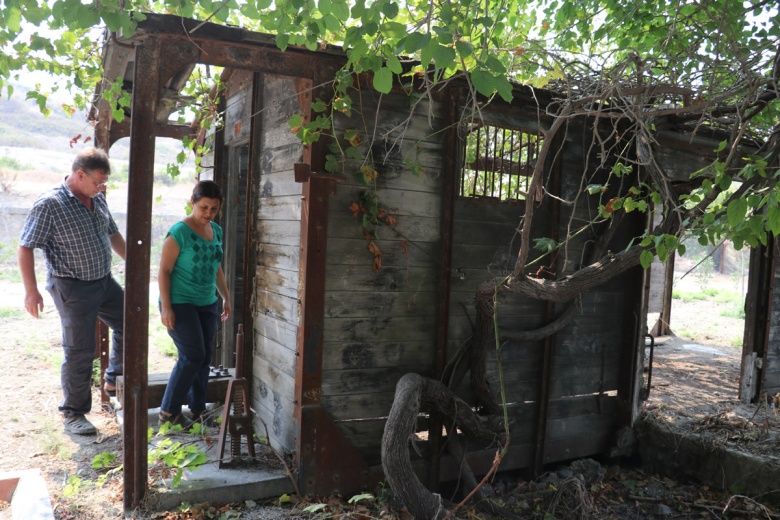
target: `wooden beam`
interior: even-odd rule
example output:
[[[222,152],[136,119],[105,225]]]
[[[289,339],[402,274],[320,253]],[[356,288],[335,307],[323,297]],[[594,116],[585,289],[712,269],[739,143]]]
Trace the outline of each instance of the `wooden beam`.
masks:
[[[125,419],[123,432],[124,450],[124,511],[130,511],[140,506],[147,490],[147,450],[148,403],[147,396],[150,251],[155,145],[155,118],[159,96],[160,44],[159,39],[150,37],[137,44],[135,55],[134,84],[130,141],[127,223],[127,248],[124,323],[124,367],[125,389],[123,404]]]

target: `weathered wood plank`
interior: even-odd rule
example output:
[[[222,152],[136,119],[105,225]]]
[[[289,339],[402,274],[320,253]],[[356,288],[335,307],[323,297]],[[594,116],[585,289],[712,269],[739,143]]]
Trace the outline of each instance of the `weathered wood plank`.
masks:
[[[261,198],[258,205],[257,218],[261,220],[299,221],[301,217],[301,195],[291,195],[289,196],[282,196]]]
[[[383,418],[387,416],[391,408],[394,397],[394,392],[379,393],[330,396],[323,397],[323,404],[329,413],[338,421],[354,419],[370,419]]]
[[[261,198],[260,204],[262,204],[262,199],[274,197],[295,195],[302,196],[302,184],[295,182],[291,164],[282,171],[264,174],[259,178],[260,188],[257,195]]]
[[[323,370],[362,369],[392,368],[401,366],[426,367],[432,365],[434,345],[426,341],[405,341],[389,342],[385,341],[350,343],[339,342],[326,342],[323,351]]]
[[[254,424],[256,431],[259,435],[265,435],[266,426],[272,443],[276,447],[280,446],[287,452],[294,451],[295,445],[296,427],[293,412],[292,403],[281,397],[271,388],[257,378],[253,378],[252,391],[252,404],[256,413]]]
[[[398,151],[393,153],[383,160],[374,160],[369,163],[378,173],[376,181],[378,187],[417,191],[436,192],[441,185],[441,150],[433,151],[421,150],[415,151],[414,160],[404,158],[401,154],[403,148],[399,146]],[[338,172],[343,178],[344,185],[359,186],[363,185],[360,170],[365,163],[361,160],[344,159]],[[420,162],[432,163],[432,165],[424,165]]]
[[[273,269],[263,266],[258,266],[256,272],[255,283],[258,290],[265,290],[273,292],[292,298],[298,298],[299,293],[298,289],[299,279],[299,273],[296,271],[289,271],[278,269]]]
[[[525,211],[525,205],[524,201],[510,201],[498,203],[494,201],[463,197],[458,197],[455,202],[454,211],[455,217],[459,223],[472,222],[487,222],[502,223],[517,227]]]
[[[297,326],[283,321],[273,317],[262,314],[255,314],[254,319],[254,327],[255,333],[261,335],[278,343],[292,350],[295,350],[297,335]]]
[[[386,189],[377,189],[377,195],[382,204],[389,212],[399,216],[424,217],[438,218],[440,214],[440,195],[436,193],[406,190]],[[341,184],[337,189],[335,195],[331,197],[330,206],[336,213],[340,207],[346,212],[352,203],[359,200],[360,192],[366,188]]]
[[[434,291],[436,287],[436,272],[430,268],[414,267],[403,268],[395,267],[384,267],[377,273],[368,262],[363,265],[340,265],[328,264],[326,270],[326,293],[332,291],[352,291],[356,292],[365,291],[382,292],[386,291],[419,292],[426,293]]]
[[[394,391],[398,380],[406,373],[413,371],[413,367],[389,367],[391,368],[371,369],[331,370],[323,370],[323,380],[322,385],[323,395],[333,396],[357,394],[386,393]]]
[[[377,244],[382,252],[382,266],[387,267],[403,268],[412,267],[422,267],[435,268],[438,264],[440,248],[437,242],[417,242],[397,240],[377,240]],[[367,250],[368,243],[363,237],[339,238],[328,238],[327,263],[331,265],[371,265],[373,261],[373,255]]]
[[[300,318],[300,302],[297,298],[293,298],[265,289],[259,288],[256,292],[256,313],[260,313],[280,319],[293,325],[298,325]]]
[[[270,174],[283,173],[289,172],[291,179],[294,164],[303,161],[304,147],[300,141],[282,145],[275,148],[269,147],[264,147],[257,160],[260,174],[264,177]]]
[[[292,271],[298,271],[300,263],[300,246],[296,245],[288,245],[257,243],[256,259],[257,265],[281,270]]]
[[[254,353],[254,357],[264,360],[282,372],[293,378],[295,377],[295,370],[296,358],[295,351],[286,346],[276,342],[260,334],[255,334]]]
[[[253,377],[258,386],[257,391],[261,401],[265,406],[271,410],[276,410],[283,406],[292,415],[293,412],[292,403],[294,399],[294,391],[295,385],[294,378],[284,372],[275,366],[269,363],[266,359],[255,357],[253,365]]]
[[[251,105],[248,101],[251,90],[251,84],[248,89],[240,90],[227,99],[225,112],[224,143],[227,146],[248,139],[251,126],[250,123],[250,115]]]
[[[382,224],[376,228],[376,236],[381,240],[399,240],[404,239],[408,241],[423,242],[434,242],[439,240],[440,234],[439,219],[428,217],[398,217],[396,225],[392,228]],[[335,207],[331,206],[331,211],[329,217],[329,236],[341,238],[358,238],[363,236],[362,216],[352,216],[348,208]]]
[[[366,318],[376,316],[410,317],[419,316],[435,316],[436,291],[424,292],[365,292],[343,291],[327,291],[325,299],[325,317],[356,318]]]
[[[300,221],[268,220],[258,220],[256,223],[256,236],[258,242],[282,245],[290,245],[294,246],[300,244]]]
[[[400,318],[386,316],[384,317],[358,318],[326,318],[324,326],[324,339],[329,342],[338,341],[361,343],[379,341],[393,342],[398,341],[433,341],[434,331],[429,317]]]

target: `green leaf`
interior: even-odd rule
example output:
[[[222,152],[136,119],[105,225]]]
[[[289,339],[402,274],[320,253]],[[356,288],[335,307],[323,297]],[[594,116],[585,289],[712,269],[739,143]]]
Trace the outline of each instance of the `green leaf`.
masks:
[[[475,70],[470,75],[472,83],[478,92],[484,96],[488,97],[493,95],[496,90],[496,83],[492,74],[482,70]]]
[[[362,493],[364,494],[360,494],[352,496],[348,501],[349,504],[355,504],[360,502],[364,500],[372,500],[375,498],[372,494],[368,493]]]
[[[654,255],[648,250],[644,250],[640,255],[640,262],[641,266],[645,269],[649,268],[653,261]]]
[[[337,17],[340,21],[345,22],[349,19],[349,7],[348,3],[344,0],[333,0],[332,5],[332,14]]]
[[[327,507],[327,505],[323,503],[315,503],[317,504],[312,504],[303,509],[304,512],[309,513],[316,513],[320,511],[321,511]]]
[[[403,71],[403,69],[400,60],[395,56],[390,56],[387,60],[386,64],[388,68],[392,73],[400,75]]]
[[[430,33],[412,33],[401,40],[403,52],[412,53],[419,51],[429,43],[430,39]]]
[[[777,236],[780,232],[780,208],[777,206],[773,206],[768,209],[766,216],[766,229],[774,235]]]
[[[735,227],[743,221],[746,215],[747,209],[747,201],[743,198],[737,198],[730,202],[727,208],[727,219],[730,226]]]
[[[289,35],[285,34],[278,34],[275,39],[277,47],[282,51],[286,50],[289,44]]]
[[[604,192],[606,189],[606,187],[600,184],[589,184],[586,188],[588,194],[593,195]]]
[[[292,497],[291,499],[290,495],[285,493],[278,497],[278,502],[280,505],[292,503]]]
[[[18,33],[21,29],[21,12],[18,8],[14,7],[9,7],[6,13],[5,22],[7,27],[10,31],[14,33]]]
[[[392,88],[393,75],[390,69],[386,67],[382,67],[374,73],[373,80],[373,85],[376,90],[382,93],[386,94],[390,92]]]
[[[433,59],[437,68],[449,68],[454,66],[456,54],[454,49],[450,47],[435,43],[431,50]]]
[[[382,12],[386,18],[393,19],[398,15],[399,9],[398,5],[394,2],[390,2],[381,7]]]
[[[472,55],[474,50],[473,46],[470,42],[463,40],[458,40],[455,45],[458,53],[463,59]]]
[[[553,239],[545,237],[533,239],[534,244],[534,248],[540,252],[547,253],[554,250],[558,246],[557,242]]]

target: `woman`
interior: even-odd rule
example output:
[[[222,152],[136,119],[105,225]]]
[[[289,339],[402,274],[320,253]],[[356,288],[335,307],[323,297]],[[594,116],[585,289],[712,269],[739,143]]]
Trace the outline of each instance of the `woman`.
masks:
[[[211,181],[200,181],[194,188],[191,199],[192,211],[190,215],[170,228],[163,245],[158,278],[160,294],[161,319],[178,350],[178,359],[172,371],[163,397],[159,419],[160,424],[167,422],[189,426],[191,421],[181,414],[182,405],[186,402],[193,414],[193,419],[198,420],[205,409],[205,400],[212,349],[218,326],[218,310],[217,291],[223,300],[222,321],[226,320],[232,311],[224,273],[220,264],[223,256],[222,228],[212,221],[219,212],[222,202],[222,194],[217,184]]]

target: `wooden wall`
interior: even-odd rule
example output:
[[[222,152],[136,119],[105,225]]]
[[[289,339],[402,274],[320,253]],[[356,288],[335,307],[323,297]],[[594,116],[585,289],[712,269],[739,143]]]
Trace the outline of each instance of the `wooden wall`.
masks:
[[[573,322],[552,338],[552,365],[544,463],[600,453],[610,446],[618,421],[620,377],[634,347],[625,339],[633,335],[636,319],[631,313],[635,305],[625,288],[642,282],[636,273],[620,277],[584,295]],[[524,202],[498,202],[460,198],[456,202],[455,209],[448,353],[451,359],[472,334],[475,290],[481,283],[511,272],[519,245],[519,238],[516,234],[524,209]],[[504,344],[501,354],[512,423],[512,442],[520,456],[506,462],[510,466],[526,466],[533,460],[537,404],[542,376],[544,342],[511,342]],[[581,189],[581,173],[586,162],[581,128],[570,128],[558,163],[547,169],[545,184],[547,189],[571,201]],[[503,294],[498,301],[498,325],[503,334],[533,329],[549,322],[564,311],[565,305],[556,305],[548,309],[546,303]],[[579,200],[573,215],[571,206],[544,204],[535,212],[533,237],[564,237],[572,226],[576,228],[592,219],[597,203]],[[582,250],[595,239],[594,234],[585,232],[560,251],[551,270],[559,273],[576,271],[588,255]],[[535,118],[524,119],[522,113],[508,119],[506,112],[484,111],[485,118],[494,124],[534,131]],[[491,389],[499,402],[498,364],[494,349],[488,349],[488,372]],[[528,260],[540,254],[532,249]],[[628,236],[617,240],[624,245]],[[460,386],[463,396],[470,397]]]
[[[259,153],[253,157],[258,196],[254,243],[257,267],[255,282],[254,327],[254,344],[252,398],[257,417],[267,425],[273,445],[292,452],[295,444],[294,401],[295,352],[297,329],[300,317],[299,300],[299,263],[301,199],[302,185],[293,180],[293,165],[303,159],[303,145],[289,129],[288,119],[300,110],[295,78],[264,74],[261,87],[257,89],[260,98],[256,104],[262,108],[259,124]],[[264,432],[262,425],[256,420],[255,428],[260,435]]]
[[[363,139],[360,149],[364,153],[372,151],[373,166],[379,173],[377,189],[380,200],[397,219],[396,232],[385,226],[379,226],[377,243],[382,251],[382,270],[375,272],[359,217],[352,217],[349,207],[366,187],[358,178],[360,162],[348,162],[343,170],[344,179],[329,202],[329,213],[323,369],[323,403],[353,444],[361,450],[370,463],[378,462],[384,419],[391,407],[396,381],[407,371],[429,374],[433,363],[441,204],[440,197],[443,132],[436,133],[443,123],[434,115],[439,108],[422,102],[411,117],[407,98],[402,96],[384,96],[380,104],[372,94],[355,95],[355,109],[350,117],[340,117],[335,121],[339,130],[358,129]],[[427,115],[429,108],[434,111],[431,128]]]
[[[780,392],[780,260],[780,241],[772,241],[771,255],[772,281],[770,285],[768,317],[768,338],[763,363],[761,390],[771,397]],[[753,276],[752,270],[749,275]]]
[[[232,299],[233,313],[223,324],[219,342],[221,347],[218,364],[231,367],[235,365],[235,335],[238,323],[244,323],[244,290],[251,290],[251,280],[244,280],[244,256],[246,244],[247,183],[253,86],[251,71],[234,71],[228,78],[226,86],[225,121],[223,136],[222,173],[217,180],[222,189],[224,200],[220,218],[224,233],[224,254],[223,267]]]

